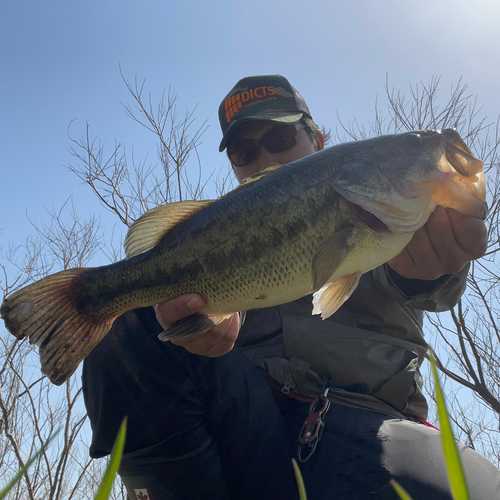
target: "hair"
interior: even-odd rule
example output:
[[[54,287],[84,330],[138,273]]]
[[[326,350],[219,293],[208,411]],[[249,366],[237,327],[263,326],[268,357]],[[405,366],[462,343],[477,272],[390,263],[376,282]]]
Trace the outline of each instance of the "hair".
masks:
[[[318,135],[323,133],[319,126],[310,118],[305,117],[301,119],[301,122],[305,124],[305,129],[316,151],[318,150]]]
[[[312,115],[311,114],[307,105],[303,97],[300,93],[295,87],[291,86],[293,91],[294,98],[296,103],[297,109],[306,115],[300,120],[306,127],[305,129],[309,136],[309,137],[313,144],[315,150],[317,151],[319,146],[318,141],[318,135],[320,134],[324,135],[325,143],[329,140],[331,135],[330,131],[327,131],[324,127],[320,128],[312,118],[308,118]]]
[[[330,142],[331,138],[331,129],[326,129],[324,126],[320,127],[310,118],[305,117],[301,119],[301,123],[305,124],[305,129],[316,151],[318,150],[318,134],[322,135],[324,139],[325,146]]]

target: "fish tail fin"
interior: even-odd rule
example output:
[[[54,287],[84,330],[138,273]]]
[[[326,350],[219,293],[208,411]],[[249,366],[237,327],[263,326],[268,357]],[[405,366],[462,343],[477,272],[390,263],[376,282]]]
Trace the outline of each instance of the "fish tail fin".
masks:
[[[55,385],[60,385],[72,375],[80,363],[109,331],[115,317],[96,320],[79,311],[77,307],[78,279],[89,269],[75,268],[57,273],[42,279],[17,291],[6,298],[0,308],[0,317],[4,319],[7,330],[19,339],[29,338],[30,343],[38,345],[42,371]]]

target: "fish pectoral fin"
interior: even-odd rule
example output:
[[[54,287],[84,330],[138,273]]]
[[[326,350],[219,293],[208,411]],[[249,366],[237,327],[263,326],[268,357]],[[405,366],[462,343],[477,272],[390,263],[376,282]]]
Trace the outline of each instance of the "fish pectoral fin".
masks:
[[[158,338],[163,341],[166,341],[171,338],[176,337],[183,337],[200,333],[204,333],[223,322],[226,319],[230,318],[235,313],[223,314],[218,314],[204,315],[198,313],[181,319],[169,326],[165,331],[158,335]]]
[[[331,237],[324,241],[315,255],[312,262],[312,281],[313,285],[312,290],[314,292],[318,291],[331,277],[341,264],[349,248],[348,240],[353,231],[352,227],[348,226],[332,235]]]
[[[214,202],[212,200],[191,200],[161,205],[148,211],[144,214],[131,225],[124,242],[125,252],[127,259],[150,250],[158,244],[168,231],[200,210]]]
[[[230,192],[233,193],[239,191],[248,187],[269,174],[274,171],[281,167],[283,165],[277,165],[275,166],[267,167],[267,168],[248,177],[243,180],[240,185]]]
[[[337,281],[328,283],[325,285],[313,295],[313,314],[321,314],[321,319],[326,319],[336,312],[355,290],[362,274],[361,272],[342,277]]]

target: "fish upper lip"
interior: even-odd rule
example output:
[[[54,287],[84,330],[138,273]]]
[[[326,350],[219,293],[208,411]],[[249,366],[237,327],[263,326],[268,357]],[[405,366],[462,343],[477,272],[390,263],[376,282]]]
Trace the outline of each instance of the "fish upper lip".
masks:
[[[448,143],[453,145],[458,148],[471,157],[475,158],[472,152],[465,143],[460,136],[456,130],[457,129],[444,129],[441,133],[447,142]]]
[[[447,160],[454,169],[461,175],[465,177],[471,177],[477,174],[483,170],[484,164],[481,160],[477,159],[462,139],[455,129],[446,129],[441,132],[441,134],[445,141],[445,155]]]

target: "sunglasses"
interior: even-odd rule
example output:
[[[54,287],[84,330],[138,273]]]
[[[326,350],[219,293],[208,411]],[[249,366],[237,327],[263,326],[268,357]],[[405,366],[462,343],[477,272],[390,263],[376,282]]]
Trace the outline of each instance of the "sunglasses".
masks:
[[[270,153],[278,153],[286,151],[297,145],[297,132],[306,127],[303,123],[280,126],[273,128],[263,135],[259,140],[243,139],[232,144],[227,149],[227,154],[232,164],[236,167],[243,167],[255,161],[260,155],[262,146]]]

